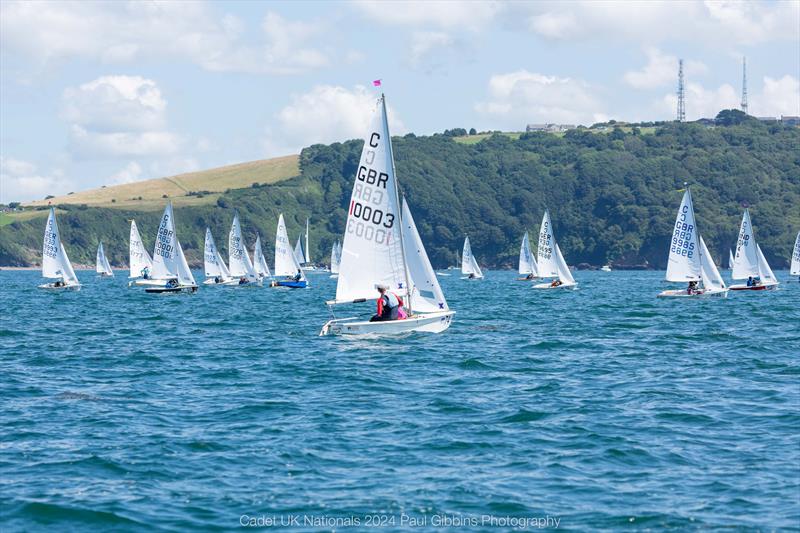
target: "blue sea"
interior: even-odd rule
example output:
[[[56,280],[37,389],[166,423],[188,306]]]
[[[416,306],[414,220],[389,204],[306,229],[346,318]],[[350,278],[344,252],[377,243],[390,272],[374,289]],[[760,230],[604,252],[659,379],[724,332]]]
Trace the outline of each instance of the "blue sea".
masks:
[[[723,300],[655,299],[665,287],[663,272],[577,272],[579,291],[537,291],[510,272],[488,272],[484,281],[465,281],[455,272],[440,279],[451,307],[458,311],[451,329],[442,334],[359,340],[316,336],[330,315],[323,301],[333,296],[335,283],[324,274],[309,275],[312,287],[307,290],[202,288],[195,295],[151,295],[127,287],[124,271],[111,280],[80,271],[83,291],[57,294],[37,289],[39,272],[0,272],[0,400],[0,529],[4,531],[182,531],[193,530],[392,531],[629,530],[800,530],[800,284],[779,271],[780,289],[766,293],[736,293]]]

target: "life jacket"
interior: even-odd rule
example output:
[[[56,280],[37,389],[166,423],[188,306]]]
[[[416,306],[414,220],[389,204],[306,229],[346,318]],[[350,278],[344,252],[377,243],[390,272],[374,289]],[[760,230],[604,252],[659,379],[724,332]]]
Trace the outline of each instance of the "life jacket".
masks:
[[[399,315],[399,309],[403,302],[394,293],[386,291],[379,299],[380,314],[381,318],[388,320],[397,320]]]

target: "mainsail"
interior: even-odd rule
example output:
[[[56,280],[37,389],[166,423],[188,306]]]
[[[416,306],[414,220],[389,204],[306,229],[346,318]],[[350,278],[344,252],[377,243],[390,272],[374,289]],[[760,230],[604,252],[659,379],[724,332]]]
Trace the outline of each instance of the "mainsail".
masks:
[[[724,281],[717,268],[710,254],[702,237],[698,233],[699,239],[699,249],[701,261],[701,274],[703,286],[706,290],[720,290],[726,288]]]
[[[733,251],[729,249],[729,256],[728,269],[733,269],[734,262],[734,258]]]
[[[525,275],[533,274],[534,276],[538,276],[538,271],[536,262],[531,251],[528,232],[526,231],[523,237],[520,251],[518,273]]]
[[[482,272],[472,252],[468,235],[465,239],[462,252],[462,265],[461,269],[462,273],[468,275],[472,274],[475,278],[482,278],[483,276]]]
[[[309,221],[308,217],[306,221],[305,244],[305,248],[304,263],[309,264],[311,263],[310,253],[309,238]]]
[[[152,259],[143,244],[135,220],[131,220],[130,236],[129,241],[129,252],[130,272],[129,277],[134,278],[141,277],[145,268],[152,272],[153,264]]]
[[[546,210],[543,216],[540,228],[537,251],[538,260],[537,264],[539,277],[545,278],[558,277],[559,273],[558,267],[554,253],[556,243],[553,232],[549,212]]]
[[[55,216],[54,208],[51,207],[44,234],[43,245],[42,276],[46,278],[62,279],[66,285],[71,286],[80,284],[70,262],[66,252],[60,239],[60,234]]]
[[[690,191],[687,187],[678,211],[671,241],[666,276],[667,281],[680,282],[701,281],[701,264],[700,251],[697,238],[698,234]]]
[[[758,259],[758,255],[750,218],[749,211],[745,209],[742,220],[735,253],[732,274],[732,279],[744,279],[759,276]]]
[[[153,254],[153,268],[151,278],[161,280],[174,279],[178,277],[177,239],[174,222],[172,205],[170,201],[166,207],[160,222]]]
[[[229,268],[231,276],[236,277],[245,277],[250,281],[256,282],[258,279],[249,256],[242,236],[241,227],[238,214],[235,214],[229,235],[228,249],[229,255]]]
[[[212,234],[209,227],[206,231],[204,249],[204,264],[205,276],[209,278],[219,277],[225,280],[230,279],[230,273],[227,266],[217,248]]]
[[[449,309],[435,273],[432,267],[410,211],[407,201],[403,198],[402,224],[404,251],[411,287],[411,309],[418,312],[435,312]]]
[[[256,274],[261,278],[269,278],[271,275],[266,259],[264,255],[260,238],[260,234],[257,234],[257,238],[255,243],[253,255],[253,264]]]
[[[381,98],[379,106],[371,121],[362,151],[348,207],[348,214],[341,256],[335,302],[350,302],[356,300],[377,297],[376,284],[383,284],[399,294],[404,292],[408,285],[403,256],[400,220],[401,216],[384,99]]]
[[[275,267],[274,272],[275,276],[295,276],[299,270],[303,279],[305,279],[298,260],[291,247],[287,233],[284,218],[282,214],[280,214],[276,232],[275,251]]]
[[[791,260],[790,273],[793,276],[800,276],[800,232],[798,232],[794,246]]]
[[[108,260],[105,254],[102,242],[100,242],[97,250],[96,257],[96,272],[108,276],[112,276],[114,275]]]

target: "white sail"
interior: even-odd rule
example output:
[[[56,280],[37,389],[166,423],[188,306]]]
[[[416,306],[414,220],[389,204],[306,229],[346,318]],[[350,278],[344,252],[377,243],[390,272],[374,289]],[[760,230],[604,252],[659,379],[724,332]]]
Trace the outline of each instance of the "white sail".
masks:
[[[213,236],[209,228],[207,228],[205,237],[204,252],[204,273],[207,278],[221,277],[224,280],[230,279],[230,273],[216,246]]]
[[[732,272],[732,279],[745,279],[752,277],[759,276],[758,261],[758,257],[749,211],[745,209],[743,216],[737,241]]]
[[[96,258],[96,272],[103,275],[112,276],[114,275],[108,260],[105,254],[102,242],[100,242],[97,249]]]
[[[698,235],[699,239],[699,250],[701,261],[701,274],[703,286],[705,289],[716,290],[725,289],[726,287],[723,279],[719,272],[710,254],[702,237]]]
[[[341,246],[338,241],[333,244],[331,253],[330,270],[332,274],[338,274],[340,265],[341,257]]]
[[[558,278],[562,283],[563,286],[571,286],[577,284],[563,256],[557,243],[556,242],[554,250],[554,257],[558,272]]]
[[[50,278],[61,279],[66,285],[71,286],[80,285],[62,243],[60,239],[60,234],[55,216],[54,208],[51,207],[44,234],[43,245],[42,276],[46,278]]]
[[[800,276],[800,232],[798,232],[795,242],[794,246],[791,260],[790,273],[793,276]]]
[[[527,275],[532,274],[538,277],[538,271],[536,262],[531,251],[528,232],[526,231],[523,237],[520,252],[518,270],[519,274]]]
[[[229,251],[229,269],[232,277],[245,277],[250,281],[256,282],[258,279],[249,256],[242,236],[241,227],[238,214],[235,214],[229,234],[228,253]]]
[[[130,272],[129,277],[134,278],[141,277],[145,268],[152,272],[153,264],[152,259],[143,244],[135,220],[131,220],[131,224],[129,242],[129,254]]]
[[[690,190],[687,188],[685,192],[677,214],[672,236],[666,274],[666,281],[678,282],[701,281],[701,261],[697,235],[698,235]]]
[[[554,251],[556,243],[550,218],[549,211],[546,210],[541,223],[538,244],[537,255],[537,264],[539,277],[545,278],[558,277],[559,273]]]
[[[309,220],[307,217],[306,223],[305,244],[305,248],[304,263],[309,264],[311,263],[310,253],[309,238]]]
[[[778,281],[769,265],[758,244],[756,244],[756,248],[758,265],[758,275],[762,283],[767,284],[771,284],[778,283]]]
[[[336,294],[336,301],[341,302],[377,297],[376,284],[386,285],[393,291],[402,293],[407,285],[400,231],[400,209],[384,100],[382,97],[372,119],[365,140],[348,207],[348,214],[342,250]]]
[[[729,256],[728,269],[733,269],[734,262],[734,258],[733,251],[729,249]]]
[[[302,238],[302,235],[299,235],[293,252],[295,256],[297,263],[302,265],[305,259],[303,250],[301,242]]]
[[[166,207],[160,222],[153,254],[153,268],[151,278],[161,280],[172,279],[177,278],[178,272],[177,239],[175,229],[172,205],[170,201]]]
[[[271,276],[270,270],[263,252],[262,246],[259,233],[257,237],[254,248],[253,257],[253,265],[257,275],[261,278],[270,278]]]
[[[464,243],[462,254],[462,263],[461,270],[463,274],[472,275],[476,278],[482,278],[483,276],[482,272],[472,252],[470,242],[468,237],[466,237]]]
[[[184,253],[180,244],[176,238],[176,255],[177,277],[180,286],[196,286],[195,280],[186,260]]]
[[[411,285],[411,307],[414,312],[435,312],[449,309],[435,273],[430,262],[407,203],[404,198],[403,203],[402,221],[403,241],[405,252],[405,257]]]
[[[283,215],[280,214],[276,233],[275,250],[275,261],[274,276],[295,276],[298,270],[301,270],[302,279],[306,279],[302,271],[298,260],[290,244]]]

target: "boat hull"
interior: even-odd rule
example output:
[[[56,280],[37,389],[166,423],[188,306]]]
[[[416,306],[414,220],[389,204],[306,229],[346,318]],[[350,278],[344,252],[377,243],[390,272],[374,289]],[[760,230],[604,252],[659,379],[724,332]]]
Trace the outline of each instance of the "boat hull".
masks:
[[[756,291],[771,290],[777,287],[778,283],[771,283],[765,284],[764,283],[754,286],[748,286],[743,284],[733,285],[730,286],[729,289],[735,291]]]
[[[563,284],[554,286],[549,282],[544,283],[540,283],[533,286],[533,288],[538,289],[576,289],[577,284]]]
[[[659,298],[666,298],[679,297],[702,298],[717,297],[726,298],[728,293],[728,289],[716,290],[704,290],[693,294],[689,294],[686,289],[676,289],[674,290],[667,290],[663,291],[656,296]]]
[[[38,288],[47,290],[62,291],[78,291],[82,288],[80,284],[74,285],[67,285],[57,286],[53,283],[47,283],[38,286]]]
[[[298,281],[282,280],[275,280],[271,286],[276,287],[301,288],[306,288],[309,283],[305,280]]]
[[[446,330],[452,322],[455,311],[449,310],[441,312],[417,314],[402,320],[398,320],[374,322],[364,321],[357,318],[349,318],[333,320],[326,323],[320,332],[320,336],[349,335],[355,336],[362,335],[380,336],[389,335],[395,335],[413,332],[439,333]]]
[[[183,292],[192,293],[198,290],[197,286],[193,285],[193,286],[161,287],[150,287],[145,289],[145,293],[163,294],[161,293],[179,293]]]
[[[167,285],[168,280],[144,279],[137,279],[130,281],[128,285],[129,287],[133,286],[156,287],[163,287]]]

